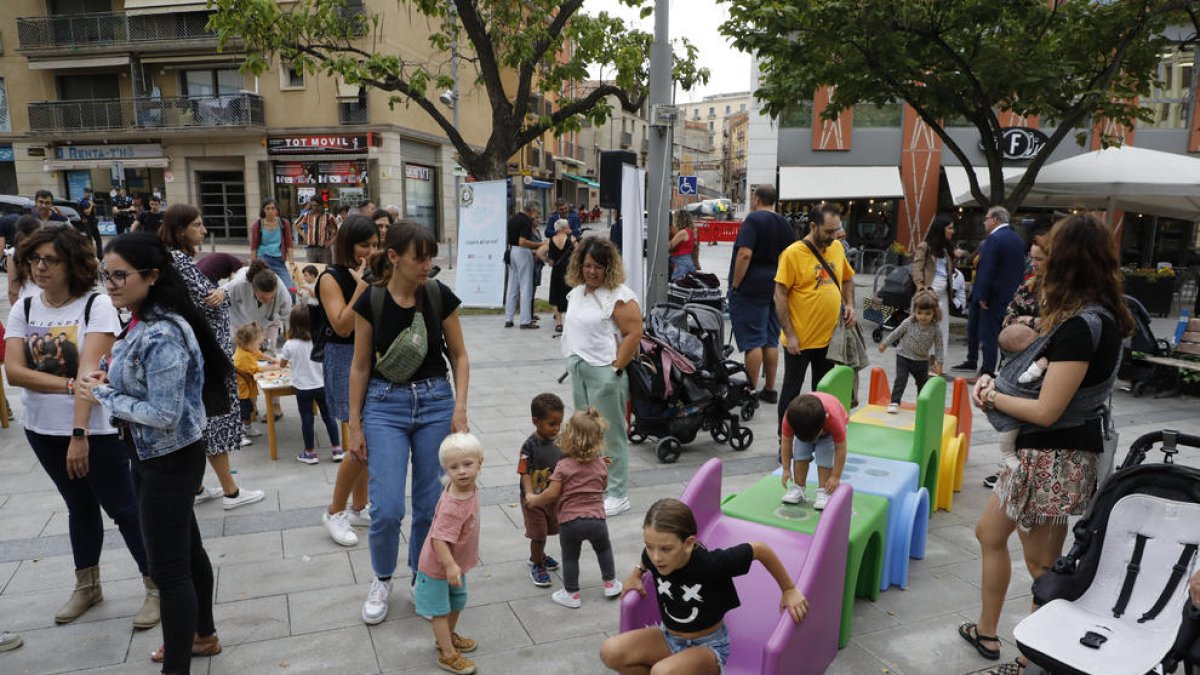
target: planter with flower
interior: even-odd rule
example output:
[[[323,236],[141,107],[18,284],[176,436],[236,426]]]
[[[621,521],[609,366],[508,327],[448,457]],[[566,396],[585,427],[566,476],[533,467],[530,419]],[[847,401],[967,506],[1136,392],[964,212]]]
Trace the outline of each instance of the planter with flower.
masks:
[[[1165,317],[1171,312],[1176,283],[1176,272],[1168,267],[1159,269],[1127,267],[1123,269],[1125,293],[1139,300],[1150,314]]]
[[[900,266],[909,264],[910,253],[906,247],[899,241],[893,241],[888,247],[885,252],[885,263]]]

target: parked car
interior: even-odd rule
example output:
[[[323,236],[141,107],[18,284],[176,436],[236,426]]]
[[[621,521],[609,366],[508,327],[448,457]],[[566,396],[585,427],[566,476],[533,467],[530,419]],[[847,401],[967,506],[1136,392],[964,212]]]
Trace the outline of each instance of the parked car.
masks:
[[[28,214],[33,212],[35,205],[34,199],[29,197],[14,195],[0,195],[0,215],[13,213]],[[79,227],[80,223],[80,216],[72,201],[61,199],[55,199],[54,204],[60,213],[68,218],[72,225]]]

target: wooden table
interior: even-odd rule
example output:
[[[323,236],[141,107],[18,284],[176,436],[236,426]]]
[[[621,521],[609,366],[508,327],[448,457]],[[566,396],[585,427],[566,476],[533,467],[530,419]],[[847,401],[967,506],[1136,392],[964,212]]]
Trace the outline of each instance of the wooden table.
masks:
[[[286,378],[275,381],[265,378],[261,376],[256,376],[259,386],[262,390],[266,401],[267,438],[271,459],[277,461],[277,441],[274,409],[277,399],[288,396],[295,396],[295,390],[291,384],[290,373]],[[283,372],[288,373],[285,368]]]

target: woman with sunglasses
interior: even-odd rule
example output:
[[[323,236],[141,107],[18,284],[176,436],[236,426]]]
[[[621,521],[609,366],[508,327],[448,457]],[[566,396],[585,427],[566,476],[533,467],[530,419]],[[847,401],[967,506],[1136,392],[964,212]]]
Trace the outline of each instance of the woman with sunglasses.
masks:
[[[187,288],[162,240],[153,234],[138,232],[119,236],[107,244],[101,276],[114,306],[131,310],[132,320],[115,344],[109,369],[92,372],[77,386],[84,400],[101,403],[111,417],[118,419],[133,466],[151,575],[161,592],[163,647],[151,657],[163,663],[162,673],[189,674],[191,656],[220,653],[213,617],[213,577],[211,565],[202,543],[193,508],[194,492],[205,470],[205,413],[218,414],[230,405],[226,383],[233,367],[198,308],[191,302]]]
[[[203,313],[206,321],[227,356],[232,359],[233,349],[229,316],[230,302],[224,290],[220,289],[199,270],[193,260],[203,243],[207,231],[198,209],[190,204],[173,204],[165,213],[158,234],[170,250],[174,266],[183,278],[193,302]],[[262,501],[265,491],[240,488],[234,477],[230,462],[229,453],[243,446],[241,419],[236,405],[237,387],[234,377],[230,377],[227,384],[232,409],[226,414],[209,418],[205,431],[206,452],[209,464],[219,480],[221,487],[209,489],[198,483],[195,498],[196,505],[222,496],[223,509],[228,510]]]
[[[95,370],[101,358],[109,354],[121,323],[108,297],[92,291],[98,265],[92,245],[77,230],[68,226],[42,227],[22,239],[15,262],[38,289],[14,305],[10,313],[6,339],[8,382],[24,389],[22,423],[30,446],[67,505],[69,533],[77,581],[70,599],[55,615],[56,623],[71,623],[103,599],[98,568],[104,539],[102,510],[115,522],[142,575],[146,590],[145,602],[132,623],[138,628],[151,628],[159,622],[158,592],[150,577],[128,458],[103,408],[74,395],[76,378]],[[45,358],[51,350],[58,358]]]

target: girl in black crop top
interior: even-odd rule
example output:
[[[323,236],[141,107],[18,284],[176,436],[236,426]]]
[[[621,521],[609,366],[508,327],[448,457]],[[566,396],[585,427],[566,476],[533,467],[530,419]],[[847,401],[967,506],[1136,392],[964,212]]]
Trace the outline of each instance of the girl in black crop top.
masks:
[[[651,506],[644,520],[645,547],[641,560],[624,583],[624,592],[635,591],[645,598],[644,573],[651,573],[662,622],[660,626],[631,631],[606,639],[601,650],[601,659],[608,668],[623,672],[630,670],[648,670],[658,663],[671,661],[672,671],[702,674],[722,672],[729,654],[729,642],[723,621],[725,613],[741,605],[732,579],[749,572],[752,562],[758,560],[779,584],[782,595],[779,608],[788,612],[796,624],[803,620],[808,610],[808,601],[794,585],[782,563],[770,547],[760,542],[743,543],[726,549],[708,549],[698,543],[696,521],[689,507],[677,499],[661,499]]]

